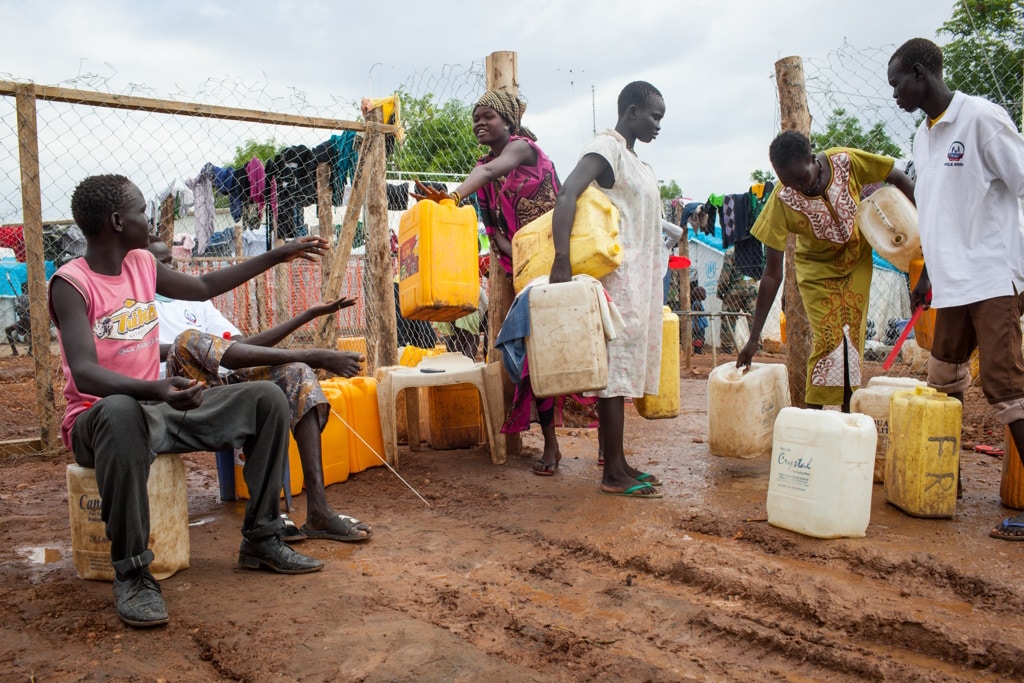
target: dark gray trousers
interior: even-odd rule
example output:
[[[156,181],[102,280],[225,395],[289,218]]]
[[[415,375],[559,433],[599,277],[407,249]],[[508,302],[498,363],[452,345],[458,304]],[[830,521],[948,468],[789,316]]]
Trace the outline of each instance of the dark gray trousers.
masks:
[[[111,546],[111,561],[119,575],[152,562],[153,554],[148,548],[150,524],[147,484],[150,468],[157,454],[217,450],[242,447],[246,457],[243,474],[251,496],[246,505],[242,534],[254,542],[276,534],[283,526],[279,502],[289,435],[289,406],[284,394],[273,382],[263,381],[204,389],[202,405],[187,411],[177,411],[165,403],[146,404],[124,394],[105,397],[77,418],[72,431],[72,448],[78,465],[94,468],[101,500],[101,514]]]

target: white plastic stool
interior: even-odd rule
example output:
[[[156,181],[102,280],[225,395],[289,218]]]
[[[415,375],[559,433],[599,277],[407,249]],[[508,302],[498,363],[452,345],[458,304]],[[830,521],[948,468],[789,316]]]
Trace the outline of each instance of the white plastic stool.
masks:
[[[446,353],[436,356],[424,358],[416,367],[388,366],[377,369],[376,376],[378,383],[377,392],[386,462],[397,469],[397,451],[396,404],[399,393],[407,388],[470,384],[476,387],[480,395],[493,464],[504,464],[506,460],[504,441],[499,433],[503,409],[503,397],[501,379],[502,368],[500,363],[486,364],[474,361],[460,353]],[[407,425],[410,450],[419,450],[418,401],[406,399]]]

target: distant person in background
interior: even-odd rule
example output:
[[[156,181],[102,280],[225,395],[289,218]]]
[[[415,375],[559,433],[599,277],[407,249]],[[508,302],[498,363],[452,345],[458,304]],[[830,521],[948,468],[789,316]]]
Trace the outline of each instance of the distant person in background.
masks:
[[[850,396],[860,383],[872,269],[872,248],[858,227],[857,212],[863,186],[883,181],[893,184],[913,201],[914,185],[904,173],[894,168],[895,159],[850,148],[832,148],[813,154],[809,138],[790,129],[777,136],[770,145],[769,156],[779,181],[750,232],[765,245],[766,265],[759,287],[750,338],[738,355],[737,367],[749,367],[760,342],[761,331],[783,279],[783,255],[788,234],[796,235],[794,268],[813,339],[807,367],[805,399],[808,409],[837,404],[848,413]]]
[[[355,300],[343,298],[313,306],[297,316],[275,327],[247,338],[208,301],[182,301],[157,295],[156,304],[159,320],[160,360],[166,362],[168,376],[198,379],[208,386],[230,385],[260,380],[271,381],[281,388],[289,402],[290,424],[300,457],[307,500],[306,522],[298,528],[285,513],[281,516],[286,525],[280,535],[283,541],[294,542],[309,538],[339,541],[361,541],[371,537],[371,527],[355,518],[338,513],[331,508],[326,499],[322,458],[321,434],[330,416],[330,405],[313,370],[319,368],[343,377],[351,377],[357,374],[365,357],[354,352],[323,349],[279,349],[274,346],[301,326],[320,317],[354,305]],[[171,253],[162,241],[151,241],[148,248],[160,264],[172,266]],[[230,372],[220,373],[222,366]]]
[[[510,93],[502,91],[486,91],[473,108],[473,131],[479,142],[489,148],[489,152],[481,158],[463,183],[450,193],[437,191],[416,181],[421,194],[413,195],[418,199],[439,200],[449,198],[458,202],[476,191],[483,222],[493,251],[510,278],[513,272],[512,253],[512,238],[520,228],[552,209],[561,186],[553,163],[536,143],[536,136],[521,124],[526,104]],[[534,399],[528,378],[512,378],[518,382],[512,410],[502,428],[502,433],[526,431],[529,427],[534,402],[544,438],[544,454],[533,464],[533,473],[548,477],[557,471],[561,457],[555,429],[556,398]]]
[[[735,247],[730,247],[725,253],[716,291],[718,298],[722,301],[722,311],[743,313],[751,316],[755,311],[758,289],[757,282],[745,275],[737,265]],[[737,316],[722,316],[721,321],[720,350],[725,353],[735,353],[737,344],[735,332],[737,324]]]
[[[926,265],[911,295],[911,307],[927,306],[929,292],[936,312],[934,334],[928,369],[928,384],[963,402],[963,391],[970,385],[969,358],[977,347],[982,389],[1001,422],[1007,425],[1018,453],[1024,463],[1024,356],[1021,351],[1022,334],[1020,320],[1024,310],[1024,221],[1020,202],[1024,197],[1024,140],[1005,109],[985,99],[951,90],[944,81],[942,49],[928,39],[916,38],[905,42],[890,58],[887,75],[898,107],[910,113],[921,110],[926,115],[915,134],[913,150],[917,180],[916,190],[921,242]],[[1002,520],[989,534],[1000,540],[1024,541],[1024,513]]]
[[[21,287],[21,294],[16,298],[14,307],[15,317],[15,322],[5,328],[5,335],[12,351],[12,356],[19,356],[16,343],[18,337],[26,337],[28,346],[28,354],[32,356],[32,342],[30,332],[30,320],[28,286],[28,282],[22,282]]]
[[[623,254],[621,266],[600,280],[625,321],[625,330],[608,344],[608,385],[598,393],[599,453],[604,458],[601,492],[643,498],[662,498],[656,487],[662,483],[655,475],[632,468],[626,461],[624,450],[624,398],[659,393],[663,307],[662,203],[657,179],[651,167],[640,160],[634,148],[637,141],[650,142],[658,135],[666,105],[660,92],[652,84],[637,80],[627,85],[618,96],[618,118],[615,128],[602,131],[585,146],[575,168],[568,177],[557,200],[553,218],[555,258],[550,277],[553,284],[572,280],[569,247],[578,198],[591,184],[604,193],[620,212],[619,239]]]

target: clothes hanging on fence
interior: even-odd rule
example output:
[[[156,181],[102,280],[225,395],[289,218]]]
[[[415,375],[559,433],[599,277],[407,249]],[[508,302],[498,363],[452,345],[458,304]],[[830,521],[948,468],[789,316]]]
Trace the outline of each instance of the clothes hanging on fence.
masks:
[[[357,135],[356,131],[345,131],[340,135],[333,135],[326,141],[315,147],[311,150],[317,163],[328,163],[330,170],[332,197],[333,206],[342,206],[345,202],[345,187],[354,180],[354,174],[358,160]]]
[[[198,176],[192,179],[186,179],[185,184],[192,191],[194,198],[195,235],[198,254],[202,253],[205,249],[210,237],[215,228],[215,202],[213,192],[213,184],[214,176],[211,164],[204,164]]]
[[[310,149],[302,144],[283,149],[268,162],[265,169],[268,176],[276,178],[278,203],[277,220],[277,237],[281,239],[289,239],[305,233],[302,208],[316,203],[316,161]]]
[[[214,189],[229,198],[230,213],[234,221],[240,221],[242,216],[242,198],[240,190],[236,181],[235,169],[231,167],[219,167],[212,164],[208,164],[203,167],[205,171],[208,166],[213,175],[213,185]]]
[[[390,211],[404,211],[408,209],[409,195],[408,183],[393,184],[389,183],[386,185],[387,201],[387,209]]]
[[[266,174],[264,164],[259,158],[254,156],[245,166],[249,188],[249,194],[246,196],[247,200],[257,205],[262,212],[265,202]]]

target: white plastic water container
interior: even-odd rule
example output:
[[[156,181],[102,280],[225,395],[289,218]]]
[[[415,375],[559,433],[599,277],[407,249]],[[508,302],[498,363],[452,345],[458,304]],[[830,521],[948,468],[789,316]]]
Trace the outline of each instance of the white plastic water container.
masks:
[[[532,286],[523,295],[529,297],[530,315],[530,333],[526,340],[526,349],[529,366],[529,375],[534,395],[540,397],[558,396],[604,389],[608,381],[607,348],[598,297],[605,296],[598,281],[573,280],[569,282]]]
[[[768,522],[773,525],[818,538],[863,537],[870,519],[873,466],[877,435],[873,420],[867,415],[854,413],[846,414],[831,410],[816,410],[787,407],[780,412],[775,424],[767,504]]]
[[[162,580],[189,566],[190,541],[189,535],[186,479],[183,461],[179,455],[164,454],[158,456],[152,464],[147,485],[150,509],[150,532],[149,547],[154,553],[154,560],[148,568],[156,579]],[[101,502],[94,470],[69,463],[67,470],[68,496],[72,542],[72,558],[78,576],[83,579],[113,581],[115,572],[111,563],[110,545],[101,516]]]
[[[731,361],[717,367],[710,373],[708,381],[708,434],[709,450],[713,455],[742,458],[755,458],[769,453],[772,448],[773,427],[779,411],[790,404],[787,368],[782,364],[752,363],[749,372],[737,368],[735,362]]]
[[[918,213],[913,203],[896,186],[886,186],[877,190],[859,204],[857,215],[857,222],[861,232],[875,250],[884,258],[905,273],[910,271],[910,261],[923,258],[918,225]]]
[[[850,402],[850,411],[867,415],[873,419],[878,437],[876,447],[873,479],[874,483],[884,483],[885,459],[889,441],[889,417],[891,396],[895,391],[911,390],[916,386],[926,387],[926,383],[912,378],[876,378],[869,380],[868,385],[853,392]]]

